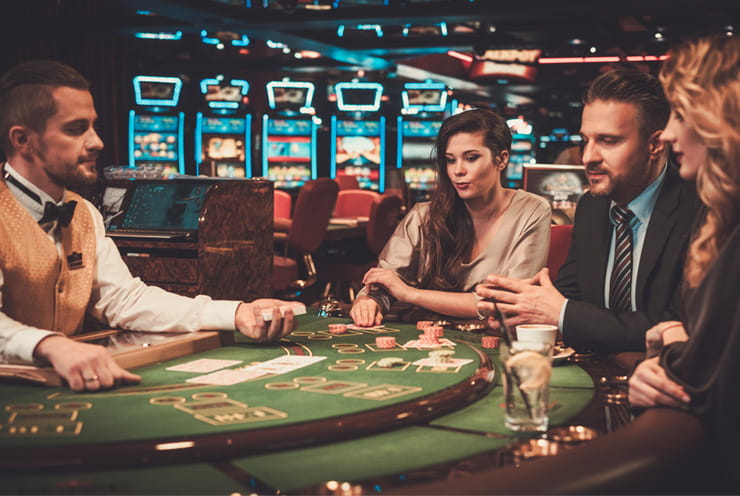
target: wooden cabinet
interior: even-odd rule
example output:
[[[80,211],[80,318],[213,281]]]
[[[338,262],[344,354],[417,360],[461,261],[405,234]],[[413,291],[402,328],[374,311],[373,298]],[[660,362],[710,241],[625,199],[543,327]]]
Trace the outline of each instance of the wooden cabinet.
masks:
[[[140,238],[114,240],[133,275],[148,283],[176,293],[191,296],[205,294],[218,299],[250,300],[270,296],[273,246],[273,183],[262,179],[241,180],[213,180],[209,186],[201,212],[196,240],[170,241],[159,241]]]

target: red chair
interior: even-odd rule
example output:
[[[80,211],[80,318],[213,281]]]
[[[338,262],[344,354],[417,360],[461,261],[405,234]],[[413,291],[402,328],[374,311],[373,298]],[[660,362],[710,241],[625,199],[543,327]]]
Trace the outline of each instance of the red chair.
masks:
[[[285,240],[285,247],[283,255],[273,255],[273,263],[272,284],[274,293],[294,293],[315,283],[317,274],[312,255],[319,247],[324,238],[329,220],[335,204],[339,186],[331,179],[325,177],[306,182],[301,188],[297,198],[293,216]],[[299,279],[298,259],[304,262],[306,275],[305,279]]]
[[[398,196],[391,194],[378,195],[372,205],[366,230],[365,246],[356,250],[350,249],[343,255],[325,260],[321,265],[322,279],[328,281],[323,294],[328,295],[333,285],[347,290],[350,302],[354,300],[354,293],[356,289],[362,286],[361,282],[364,275],[369,269],[377,265],[378,257],[390,237],[394,231],[401,217],[403,202]]]
[[[275,189],[274,192],[274,219],[291,219],[292,202],[292,198],[290,194],[284,191]]]
[[[567,225],[551,225],[551,231],[550,248],[548,253],[547,266],[550,272],[551,279],[555,281],[560,268],[565,261],[571,244],[573,225],[569,224]]]
[[[355,175],[341,175],[336,177],[336,182],[338,183],[340,191],[347,189],[359,189],[359,183]]]
[[[369,218],[373,203],[380,197],[379,193],[373,191],[358,189],[345,189],[338,192],[336,204],[334,210],[333,217],[342,218],[364,217]]]

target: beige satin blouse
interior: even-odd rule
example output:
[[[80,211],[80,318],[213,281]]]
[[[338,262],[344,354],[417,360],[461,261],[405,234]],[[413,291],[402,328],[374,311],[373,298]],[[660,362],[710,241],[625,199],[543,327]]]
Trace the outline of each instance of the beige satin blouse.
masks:
[[[464,291],[474,291],[476,285],[484,280],[487,275],[492,273],[515,278],[528,278],[533,276],[546,264],[550,240],[551,208],[545,199],[522,190],[516,190],[508,208],[504,213],[497,233],[493,241],[470,263],[463,263]],[[428,213],[430,203],[422,203],[414,206],[403,219],[380,254],[378,267],[392,269],[410,285],[417,286],[421,278],[420,271],[423,264],[420,258],[420,248],[424,243],[421,226]],[[384,314],[388,312],[392,299],[386,292],[374,289],[369,296],[378,301]],[[366,287],[361,293],[367,294]]]

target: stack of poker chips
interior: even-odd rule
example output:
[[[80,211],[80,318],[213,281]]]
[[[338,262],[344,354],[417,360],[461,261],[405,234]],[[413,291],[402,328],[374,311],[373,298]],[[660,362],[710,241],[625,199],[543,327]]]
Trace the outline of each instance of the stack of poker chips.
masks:
[[[378,360],[377,365],[382,368],[391,368],[395,366],[395,365],[399,365],[405,363],[403,359],[399,357],[386,357]]]
[[[500,338],[495,336],[484,336],[481,338],[482,342],[482,347],[484,348],[488,348],[492,349],[500,347],[499,346]]]
[[[381,349],[391,349],[396,347],[396,341],[395,337],[385,336],[376,337],[376,346]]]
[[[329,332],[332,334],[343,334],[347,332],[348,325],[344,324],[329,324]]]
[[[444,333],[443,327],[432,324],[424,326],[423,330],[424,333],[419,335],[419,342],[423,345],[439,345],[440,343],[439,338],[443,337]]]
[[[451,363],[454,352],[450,350],[435,350],[429,352],[429,357],[434,365],[441,365]]]

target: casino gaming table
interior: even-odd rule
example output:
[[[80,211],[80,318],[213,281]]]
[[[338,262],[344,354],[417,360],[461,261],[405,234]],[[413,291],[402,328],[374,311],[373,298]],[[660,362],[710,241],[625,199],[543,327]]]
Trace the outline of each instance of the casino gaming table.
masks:
[[[441,366],[428,362],[429,350],[412,347],[420,332],[415,325],[388,323],[377,329],[351,329],[340,335],[329,333],[329,324],[350,322],[346,319],[298,316],[298,328],[277,345],[260,345],[243,341],[135,369],[143,383],[96,393],[75,393],[62,387],[43,387],[20,384],[0,384],[0,493],[145,494],[203,494],[256,492],[312,492],[326,488],[327,481],[371,482],[379,492],[387,481],[402,482],[407,475],[479,456],[490,456],[528,435],[512,433],[504,427],[502,390],[498,375],[498,349],[482,349],[480,334],[447,329],[439,348],[454,350],[455,366]],[[570,363],[553,367],[549,411],[551,425],[563,425],[586,408],[594,397],[594,381],[581,367]],[[194,360],[228,360],[229,365],[212,373],[194,367]],[[377,336],[394,336],[397,346],[386,350],[375,345]],[[379,362],[388,356],[400,359],[393,367],[381,367]]]

